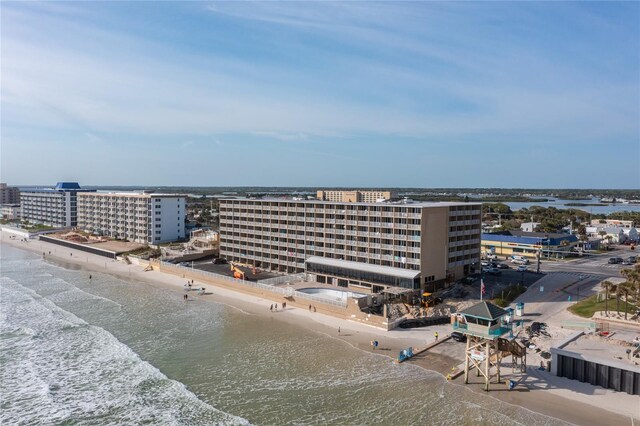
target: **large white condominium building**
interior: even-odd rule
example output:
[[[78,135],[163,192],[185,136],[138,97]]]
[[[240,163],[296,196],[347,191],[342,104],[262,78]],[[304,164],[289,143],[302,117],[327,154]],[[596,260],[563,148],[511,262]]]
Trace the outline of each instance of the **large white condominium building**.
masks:
[[[448,282],[466,275],[480,266],[481,203],[374,203],[307,201],[272,199],[222,199],[220,203],[220,255],[228,260],[286,273],[306,272],[314,276],[318,282],[374,292],[379,292],[388,287],[402,287],[412,289],[435,289]]]
[[[156,244],[178,240],[185,237],[185,228],[186,196],[174,194],[136,193],[94,193],[78,193],[78,228],[89,233],[148,244]]]
[[[22,219],[34,223],[40,223],[48,226],[57,227],[75,227],[77,224],[77,195],[81,188],[77,182],[60,182],[53,188],[34,188],[22,189],[20,193],[21,215]]]

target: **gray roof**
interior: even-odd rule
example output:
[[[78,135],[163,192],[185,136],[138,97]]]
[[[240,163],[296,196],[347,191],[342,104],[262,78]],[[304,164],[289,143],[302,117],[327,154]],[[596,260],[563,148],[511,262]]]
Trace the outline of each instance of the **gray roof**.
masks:
[[[460,312],[463,315],[467,315],[479,318],[491,320],[497,319],[503,316],[509,314],[505,310],[491,303],[485,301],[478,304],[472,306]]]
[[[335,259],[331,259],[317,256],[313,256],[306,259],[305,263],[311,263],[337,267],[380,274],[395,277],[413,279],[419,275],[420,271],[371,264]]]

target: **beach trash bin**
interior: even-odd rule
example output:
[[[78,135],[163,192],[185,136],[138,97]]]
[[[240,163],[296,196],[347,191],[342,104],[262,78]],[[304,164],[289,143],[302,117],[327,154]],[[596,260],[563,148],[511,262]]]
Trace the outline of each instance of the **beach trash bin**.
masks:
[[[521,302],[516,304],[516,316],[521,317],[523,316],[524,310],[524,303]]]
[[[509,380],[509,390],[510,390],[514,389],[516,385],[516,381],[514,380]]]
[[[549,372],[551,371],[551,361],[549,360],[547,361],[546,362],[546,371]]]

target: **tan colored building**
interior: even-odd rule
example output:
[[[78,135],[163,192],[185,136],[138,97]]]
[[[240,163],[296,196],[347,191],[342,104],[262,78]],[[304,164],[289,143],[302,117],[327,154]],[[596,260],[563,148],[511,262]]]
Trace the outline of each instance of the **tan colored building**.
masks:
[[[348,191],[334,190],[327,191],[319,190],[317,193],[317,199],[322,201],[343,202],[355,202],[374,203],[380,200],[388,200],[393,198],[397,198],[397,193],[390,191],[362,191],[356,190]]]
[[[367,290],[376,293],[388,287],[402,287],[410,289],[431,289],[469,274],[480,260],[481,203],[416,203],[398,204],[269,199],[222,199],[220,203],[220,255],[228,260],[284,273],[309,272],[318,282],[353,288],[357,291]]]
[[[156,244],[173,241],[185,238],[185,209],[186,196],[177,194],[133,193],[100,193],[96,192],[86,193],[77,193],[78,228],[86,232],[146,244]]]

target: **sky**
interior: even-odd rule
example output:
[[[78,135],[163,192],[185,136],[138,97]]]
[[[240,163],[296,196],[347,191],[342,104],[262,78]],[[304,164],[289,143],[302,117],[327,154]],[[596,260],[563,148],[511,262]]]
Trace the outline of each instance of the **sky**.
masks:
[[[83,185],[408,187],[640,188],[640,2],[625,2],[15,2],[1,2],[0,76],[0,179],[12,185],[53,184],[58,181],[77,181]]]

